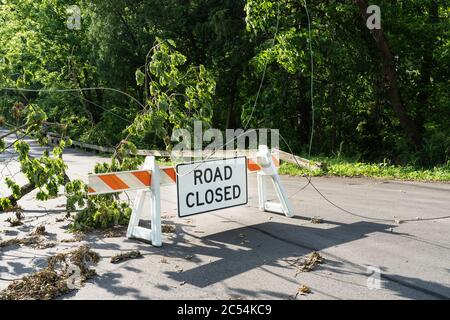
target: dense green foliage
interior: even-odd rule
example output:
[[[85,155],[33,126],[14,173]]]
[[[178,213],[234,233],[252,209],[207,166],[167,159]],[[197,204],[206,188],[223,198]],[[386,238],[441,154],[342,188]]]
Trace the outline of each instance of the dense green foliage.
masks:
[[[308,35],[308,17],[303,0],[249,0],[245,1],[194,0],[190,1],[120,0],[111,1],[33,0],[1,0],[0,5],[0,87],[18,87],[50,90],[71,88],[110,87],[116,90],[97,89],[65,92],[30,92],[0,91],[0,122],[14,122],[15,105],[33,103],[44,110],[50,122],[65,123],[69,137],[111,147],[126,139],[142,148],[171,148],[170,136],[173,128],[190,128],[193,119],[202,120],[206,125],[222,129],[248,126],[278,128],[296,154],[307,153],[312,126],[311,101],[314,97],[315,111],[313,154],[350,156],[362,161],[380,162],[387,159],[396,164],[430,167],[448,163],[450,154],[450,49],[449,4],[447,0],[369,1],[381,7],[383,35],[370,33],[361,14],[365,1],[307,1],[311,22],[311,44],[314,50],[314,92],[311,96],[311,66]],[[75,4],[81,8],[81,30],[67,28],[67,7]],[[255,109],[253,108],[264,73],[264,79]],[[385,48],[373,39],[382,39]],[[137,99],[132,99],[117,89]]]

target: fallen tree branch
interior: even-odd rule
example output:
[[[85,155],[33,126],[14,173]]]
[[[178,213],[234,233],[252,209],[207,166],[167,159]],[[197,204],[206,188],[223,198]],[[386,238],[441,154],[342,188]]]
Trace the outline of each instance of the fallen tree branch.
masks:
[[[16,128],[1,136],[0,135],[0,140],[5,138],[11,135],[23,130],[24,129],[28,127],[36,124],[38,122],[34,122],[32,123],[27,123],[21,126],[17,127]]]
[[[0,199],[1,200],[7,199],[7,201],[11,206],[16,207],[19,200],[31,192],[35,189],[36,189],[36,185],[33,183],[27,183],[27,184],[21,187],[20,190],[20,197],[16,198],[13,194],[7,197],[1,198]],[[64,185],[71,181],[67,174],[68,173],[64,173]],[[0,212],[3,211],[7,210],[9,208],[3,208],[0,203]]]

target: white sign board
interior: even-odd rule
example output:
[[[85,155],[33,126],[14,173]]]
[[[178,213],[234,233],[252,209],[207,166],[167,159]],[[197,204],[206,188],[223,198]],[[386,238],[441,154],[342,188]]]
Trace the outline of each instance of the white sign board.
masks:
[[[236,206],[247,204],[248,200],[247,189],[247,161],[246,157],[239,157],[235,158],[210,160],[176,165],[177,175],[178,216],[183,217]]]

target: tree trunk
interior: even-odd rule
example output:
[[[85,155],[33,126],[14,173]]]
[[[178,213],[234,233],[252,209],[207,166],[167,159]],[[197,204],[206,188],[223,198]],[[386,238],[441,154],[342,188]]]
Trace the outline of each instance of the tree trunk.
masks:
[[[383,67],[385,71],[385,78],[388,94],[393,108],[400,122],[400,124],[409,142],[416,150],[420,148],[422,140],[418,126],[409,116],[403,103],[401,97],[397,83],[397,78],[394,58],[386,38],[385,37],[382,29],[372,29],[371,33],[375,41],[383,62]],[[358,7],[361,15],[364,19],[364,24],[370,15],[367,12],[368,4],[366,0],[353,0]]]

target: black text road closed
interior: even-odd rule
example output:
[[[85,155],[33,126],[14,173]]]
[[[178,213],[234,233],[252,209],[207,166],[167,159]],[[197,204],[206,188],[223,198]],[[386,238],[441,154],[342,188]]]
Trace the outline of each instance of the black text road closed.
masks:
[[[237,157],[239,158],[222,159],[203,161],[177,165],[177,178],[178,212],[179,217],[183,217],[230,207],[247,204],[248,199],[247,194],[247,162],[246,157]]]

